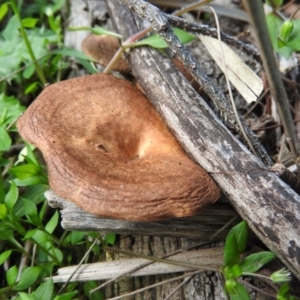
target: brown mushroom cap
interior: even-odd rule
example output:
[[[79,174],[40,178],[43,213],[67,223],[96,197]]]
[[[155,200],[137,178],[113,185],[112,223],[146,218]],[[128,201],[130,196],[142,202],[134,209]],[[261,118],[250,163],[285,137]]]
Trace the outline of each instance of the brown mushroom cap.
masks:
[[[81,46],[84,53],[97,61],[100,65],[105,66],[110,62],[114,55],[120,47],[119,40],[115,37],[107,35],[99,35],[91,34],[84,39]],[[129,63],[124,58],[120,58],[116,63],[113,68],[115,70],[121,72],[128,73],[131,69]]]
[[[220,196],[219,190],[210,176],[199,166],[189,159],[151,104],[145,97],[127,81],[104,74],[97,74],[64,81],[48,86],[18,120],[17,126],[23,138],[41,150],[48,166],[50,187],[61,197],[72,201],[84,210],[101,216],[134,221],[150,221],[173,217],[182,217],[196,214],[203,206],[215,202]]]

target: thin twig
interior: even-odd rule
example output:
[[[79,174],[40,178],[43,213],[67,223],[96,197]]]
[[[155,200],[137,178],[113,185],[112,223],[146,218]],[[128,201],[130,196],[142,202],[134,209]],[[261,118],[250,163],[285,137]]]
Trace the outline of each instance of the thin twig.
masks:
[[[133,44],[137,41],[142,38],[148,33],[152,31],[152,26],[148,26],[148,27],[138,32],[132,36],[122,43],[121,47],[120,47],[104,70],[103,73],[109,73],[113,68],[116,63],[121,57],[124,51],[127,49],[137,47]],[[194,9],[194,8],[202,5],[206,5],[213,0],[202,0],[204,1],[199,1],[190,5],[187,6],[175,12],[174,13],[175,16],[179,16],[189,11]]]
[[[241,130],[236,120],[235,114],[233,112],[230,103],[223,93],[221,92],[219,88],[215,86],[205,73],[202,71],[197,62],[186,48],[182,45],[177,37],[174,33],[166,17],[159,9],[148,3],[140,0],[120,0],[120,2],[128,6],[131,10],[135,12],[142,18],[148,20],[151,24],[155,32],[161,36],[169,46],[170,50],[176,55],[193,76],[196,81],[200,84],[205,92],[219,109],[223,115],[224,119],[229,121],[234,127],[238,134],[240,134]],[[261,144],[256,136],[245,123],[241,117],[241,122],[248,137],[251,141],[251,143],[263,162],[268,166],[272,166],[272,161],[264,148]]]
[[[161,285],[178,280],[182,279],[183,278],[193,276],[201,272],[202,271],[198,271],[200,270],[193,272],[189,273],[176,277],[166,280],[160,282],[146,287],[142,288],[126,294],[112,298],[106,299],[109,300],[113,300],[122,299],[126,297],[135,295],[136,294]]]
[[[184,262],[173,260],[166,259],[155,257],[150,256],[125,250],[118,249],[111,247],[106,247],[105,249],[109,251],[112,251],[130,256],[132,257],[136,257],[146,259],[151,261],[163,263],[178,266],[189,268],[192,270],[198,269],[199,270],[204,270],[216,272],[220,270],[217,268],[210,267],[206,266],[201,266],[201,265]]]
[[[212,235],[209,242],[204,242],[193,245],[186,248],[182,248],[162,256],[163,259],[174,255],[194,249],[211,243],[214,239],[216,237],[224,230],[234,222],[238,217],[239,216],[234,216],[234,217]],[[122,273],[121,273],[117,276],[108,280],[101,285],[94,289],[89,292],[93,293],[111,283],[123,277],[143,268],[154,263],[156,261],[149,261]]]
[[[169,300],[176,292],[177,291],[190,281],[195,275],[195,274],[193,275],[188,277],[184,279],[182,283],[179,284],[176,288],[172,290],[172,292],[163,299],[165,300]]]
[[[187,19],[180,18],[172,15],[164,14],[164,15],[168,21],[172,26],[179,27],[187,31],[201,34],[215,38],[218,38],[218,30],[209,26],[204,24],[200,24],[186,20]],[[238,49],[242,51],[260,63],[261,61],[260,55],[256,48],[239,40],[238,40],[227,34],[223,32],[220,32],[221,38],[223,42]]]
[[[258,291],[258,292],[273,298],[276,299],[276,295],[268,293],[259,288],[258,288],[246,281],[241,279],[238,280],[240,281],[245,285],[249,287],[254,290]]]
[[[85,260],[87,256],[88,256],[92,249],[95,245],[101,236],[101,234],[99,234],[95,239],[88,250],[83,257],[79,263],[77,267],[73,272],[68,279],[64,284],[60,290],[59,289],[58,295],[63,291],[66,286],[70,281],[76,273]]]
[[[19,21],[20,25],[20,32],[24,42],[27,50],[32,61],[35,67],[35,69],[42,84],[45,85],[47,82],[43,71],[37,61],[33,50],[24,27],[23,24],[19,11],[15,2],[15,0],[11,0],[10,3],[15,15]]]
[[[229,96],[233,110],[234,113],[238,124],[244,139],[247,143],[252,152],[257,156],[259,156],[258,155],[251,142],[246,133],[242,123],[241,122],[236,106],[234,101],[231,87],[228,74],[227,66],[225,62],[225,57],[224,53],[223,48],[220,31],[219,21],[215,11],[212,7],[209,7],[213,13],[215,19],[217,30],[217,38],[218,38],[221,51],[223,67],[224,67],[224,73],[229,94]]]
[[[268,87],[259,97],[256,101],[254,105],[249,109],[243,117],[244,117],[245,120],[249,115],[256,107],[256,106],[260,104],[261,100],[270,92],[270,90]]]

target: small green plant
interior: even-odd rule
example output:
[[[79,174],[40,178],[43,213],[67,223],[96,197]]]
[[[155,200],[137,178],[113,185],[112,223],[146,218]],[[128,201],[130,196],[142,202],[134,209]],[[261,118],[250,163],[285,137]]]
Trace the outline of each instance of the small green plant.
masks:
[[[267,14],[266,19],[267,24],[272,42],[273,48],[278,54],[280,54],[286,58],[289,58],[294,51],[300,51],[300,19],[294,20],[292,15],[289,19],[285,20],[279,12],[280,8],[283,4],[283,0],[268,0],[267,3],[271,9],[271,12]],[[297,9],[294,14],[298,11]]]
[[[231,300],[236,300],[241,299],[245,300],[250,299],[249,293],[244,286],[240,283],[238,279],[243,276],[248,276],[261,277],[272,281],[276,283],[284,283],[280,288],[276,299],[285,300],[293,300],[297,298],[288,294],[289,289],[290,273],[285,268],[274,273],[269,277],[254,273],[276,257],[271,251],[265,251],[252,254],[244,258],[241,258],[241,253],[246,249],[248,236],[248,229],[246,221],[243,221],[231,229],[226,239],[224,251],[224,264],[222,272],[225,279],[225,290]]]
[[[100,290],[91,296],[88,292],[96,286],[96,282],[88,282],[84,284],[69,283],[61,294],[57,294],[61,285],[54,284],[51,277],[56,271],[60,267],[78,263],[95,238],[95,233],[89,232],[66,232],[60,227],[59,213],[48,206],[43,193],[49,188],[45,167],[41,162],[40,155],[32,146],[24,144],[19,138],[14,122],[41,90],[45,83],[58,81],[64,76],[64,72],[69,65],[64,59],[64,56],[75,56],[83,65],[90,66],[86,61],[86,56],[80,52],[64,47],[63,42],[61,15],[57,13],[66,1],[60,0],[45,1],[33,0],[30,4],[22,5],[21,1],[9,0],[0,4],[0,18],[2,30],[0,34],[0,166],[1,173],[0,180],[0,299],[34,300],[71,299],[85,295],[86,299],[104,299],[104,294]],[[102,259],[105,255],[102,245],[104,243],[114,244],[116,235],[110,234],[98,245],[92,248],[92,255],[87,256],[87,261],[94,259]]]

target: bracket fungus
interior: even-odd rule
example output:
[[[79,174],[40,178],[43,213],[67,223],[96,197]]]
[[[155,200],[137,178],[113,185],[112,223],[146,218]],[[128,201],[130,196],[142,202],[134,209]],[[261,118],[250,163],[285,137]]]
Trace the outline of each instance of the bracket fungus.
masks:
[[[174,217],[182,217],[195,214],[206,205],[213,203],[220,197],[220,191],[208,173],[189,158],[178,143],[147,98],[127,81],[105,74],[96,74],[64,81],[48,86],[18,120],[17,126],[22,137],[42,151],[48,168],[50,186],[57,195],[74,202],[85,211],[105,217],[135,221],[151,221]]]

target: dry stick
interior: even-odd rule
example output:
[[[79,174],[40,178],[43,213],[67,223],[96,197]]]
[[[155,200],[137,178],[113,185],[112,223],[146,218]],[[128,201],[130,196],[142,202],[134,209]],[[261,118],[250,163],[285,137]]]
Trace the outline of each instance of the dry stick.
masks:
[[[175,12],[171,15],[164,14],[168,20],[170,24],[174,26],[179,27],[187,31],[201,34],[212,37],[217,38],[218,34],[216,28],[209,27],[208,25],[198,24],[194,22],[187,21],[186,19],[181,18],[177,17],[200,6],[208,4],[212,0],[204,0],[192,4],[185,7]],[[136,47],[133,43],[142,38],[149,32],[152,31],[152,27],[149,26],[128,39],[124,42],[112,59],[110,63],[106,67],[103,73],[109,73],[112,69],[115,63],[121,56],[125,49],[129,48]],[[251,45],[246,44],[236,39],[225,33],[221,32],[221,37],[223,42],[238,49],[242,51],[259,62],[261,62],[259,54],[257,50]]]
[[[150,22],[155,32],[159,34],[166,42],[173,53],[177,56],[193,76],[196,81],[200,84],[205,92],[219,109],[223,113],[224,119],[229,121],[234,127],[238,134],[241,134],[241,130],[236,120],[235,114],[233,112],[230,103],[223,93],[212,82],[208,77],[200,68],[197,62],[186,48],[182,45],[177,37],[172,30],[164,14],[159,9],[148,3],[138,0],[120,0],[120,2],[128,6],[131,10],[135,12],[142,18]],[[256,136],[245,123],[241,117],[241,122],[247,135],[262,161],[268,166],[272,166],[272,161],[264,148],[261,144]]]
[[[274,298],[275,300],[277,295],[268,293],[264,291],[261,289],[260,289],[246,281],[242,279],[239,279],[240,283],[241,282],[245,285],[249,287],[254,290],[258,291],[258,292],[273,298]]]
[[[218,38],[221,51],[223,67],[224,67],[224,73],[229,94],[229,96],[233,110],[234,113],[238,124],[243,136],[250,148],[253,154],[254,153],[258,157],[257,153],[253,147],[252,144],[247,135],[239,117],[237,109],[234,101],[231,87],[228,74],[227,66],[225,62],[225,57],[222,44],[220,30],[219,21],[215,11],[212,7],[209,7],[210,9],[213,13],[215,19],[217,30],[217,38]]]
[[[218,30],[207,25],[195,23],[175,16],[163,13],[165,17],[172,26],[178,27],[190,32],[198,33],[215,38],[218,38]],[[260,55],[256,48],[251,45],[243,43],[242,41],[236,39],[225,33],[220,32],[222,41],[229,45],[234,47],[242,51],[257,61],[261,63]]]
[[[269,93],[270,89],[268,87],[259,97],[256,101],[254,105],[247,111],[245,115],[243,115],[243,118],[246,119],[249,115],[256,107],[256,106],[260,104],[261,100]]]
[[[212,235],[209,242],[204,242],[193,245],[186,248],[182,248],[162,256],[161,258],[165,258],[178,254],[182,252],[188,251],[195,248],[206,245],[211,243],[218,234],[224,230],[234,222],[238,217],[239,216],[235,216],[223,226]],[[149,261],[122,273],[115,277],[108,280],[101,285],[96,288],[91,290],[90,293],[91,294],[100,289],[113,282],[142,268],[154,263],[156,261]]]
[[[58,295],[63,291],[66,286],[70,281],[76,273],[80,267],[83,263],[87,256],[88,256],[92,249],[95,245],[101,236],[101,234],[99,234],[90,247],[83,257],[79,263],[77,267],[73,272],[68,279],[64,284],[60,290],[59,289]]]
[[[256,34],[257,41],[261,54],[264,67],[270,87],[271,93],[276,103],[276,106],[285,131],[287,141],[289,145],[295,161],[296,162],[299,155],[300,148],[300,144],[297,138],[291,114],[289,107],[289,103],[281,77],[281,75],[278,69],[267,27],[262,3],[260,0],[244,0],[245,5],[250,16],[251,22]],[[299,177],[300,176],[299,169],[298,170]]]
[[[131,296],[144,291],[161,285],[178,280],[186,277],[193,276],[201,272],[202,271],[198,271],[200,270],[193,272],[176,277],[166,280],[160,282],[149,286],[145,287],[123,295],[112,298],[106,299],[109,300],[113,300],[122,299],[125,297]]]
[[[179,284],[176,288],[172,290],[170,294],[165,297],[164,300],[169,300],[176,292],[177,291],[192,279],[195,275],[192,275],[192,276],[185,278],[182,283]]]
[[[103,73],[109,73],[113,68],[115,64],[121,57],[124,51],[129,48],[133,48],[136,47],[133,43],[142,38],[148,33],[153,30],[151,26],[148,27],[135,34],[122,43],[121,47],[120,47],[104,70]],[[212,1],[213,0],[202,0],[204,1],[199,1],[190,5],[187,6],[175,12],[174,15],[179,16],[189,11],[194,9],[199,6],[208,4],[208,3]]]
[[[201,265],[184,262],[173,260],[166,259],[155,257],[150,256],[125,250],[118,249],[111,247],[106,247],[105,250],[112,251],[126,255],[130,256],[135,257],[146,259],[154,262],[158,262],[172,265],[190,268],[193,270],[197,269],[199,270],[206,271],[204,270],[216,272],[220,270],[217,268],[205,266],[201,266]]]

